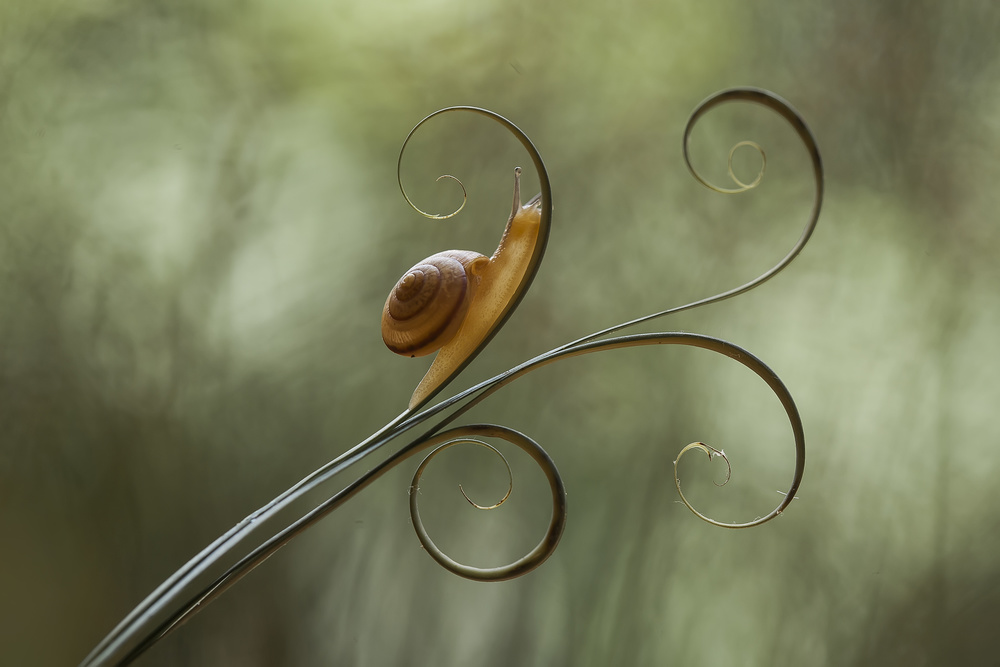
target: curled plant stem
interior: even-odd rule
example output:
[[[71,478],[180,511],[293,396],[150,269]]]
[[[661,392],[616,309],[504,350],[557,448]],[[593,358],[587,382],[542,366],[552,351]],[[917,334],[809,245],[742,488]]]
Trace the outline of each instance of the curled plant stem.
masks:
[[[504,496],[497,502],[488,506],[480,505],[470,498],[460,483],[459,490],[468,503],[479,510],[491,510],[496,509],[503,505],[510,496],[513,490],[513,475],[508,461],[498,449],[487,443],[474,438],[452,440],[442,445],[429,454],[417,469],[421,472],[431,458],[450,447],[459,444],[476,444],[488,449],[497,455],[504,464],[508,475],[508,488]],[[418,490],[419,475],[415,474],[411,484],[411,490]]]
[[[563,482],[551,458],[535,441],[512,429],[494,425],[478,424],[451,430],[446,433],[451,439],[431,452],[421,463],[415,472],[411,483],[409,504],[411,519],[419,540],[429,555],[444,568],[457,575],[477,581],[500,581],[518,577],[536,568],[552,554],[560,539],[566,520],[566,495]],[[502,439],[522,449],[539,465],[549,483],[553,505],[552,514],[547,531],[536,547],[516,561],[497,568],[477,568],[457,562],[437,547],[428,534],[419,513],[417,491],[420,478],[429,463],[437,454],[452,446],[469,442],[489,447],[503,459],[509,474],[511,470],[501,452],[476,438],[491,437]],[[465,496],[478,509],[493,509],[500,506],[510,495],[509,488],[506,496],[498,503],[489,507],[478,506]]]
[[[694,442],[684,447],[678,454],[677,458],[674,462],[674,472],[675,482],[680,492],[680,483],[677,468],[680,460],[685,453],[694,449],[699,449],[708,455],[710,461],[717,457],[721,458],[727,463],[727,472],[725,480],[722,483],[714,482],[716,486],[721,487],[727,485],[731,478],[732,468],[731,462],[723,450],[716,449],[702,442]]]
[[[615,325],[568,343],[565,347],[601,338],[605,336],[655,319],[723,301],[745,293],[765,283],[786,268],[799,254],[811,237],[818,223],[824,195],[824,168],[816,141],[804,120],[790,104],[771,92],[755,88],[733,88],[716,93],[699,104],[689,118],[683,136],[683,156],[690,173],[700,183],[711,190],[724,194],[737,194],[749,188],[729,190],[715,186],[703,178],[691,163],[689,155],[690,136],[697,122],[711,110],[723,104],[737,102],[747,102],[761,105],[773,111],[786,120],[799,137],[808,154],[812,167],[814,182],[814,194],[812,208],[800,236],[787,254],[772,267],[755,278],[739,286],[706,298],[646,315]],[[762,166],[759,178],[764,174]]]
[[[697,449],[707,454],[710,461],[717,457],[721,458],[726,462],[727,472],[725,480],[721,483],[712,481],[718,487],[725,486],[730,481],[732,470],[731,463],[723,450],[716,449],[701,442],[695,442],[684,447],[679,453],[674,462],[674,481],[679,496],[684,505],[696,515],[707,522],[721,527],[734,528],[744,528],[758,525],[768,519],[757,520],[749,523],[737,524],[721,523],[702,514],[689,502],[682,491],[678,468],[680,460],[687,452]],[[775,515],[780,514],[780,510],[776,510]]]
[[[738,189],[721,189],[705,181],[692,166],[687,151],[692,128],[709,110],[727,102],[749,102],[763,105],[783,117],[798,135],[810,156],[816,186],[812,211],[797,242],[774,267],[743,285],[700,300],[647,315],[595,332],[545,353],[427,408],[426,404],[480,352],[515,309],[535,275],[547,242],[552,209],[551,190],[542,160],[527,136],[511,122],[489,111],[473,107],[451,107],[431,114],[415,126],[403,143],[396,172],[404,198],[413,208],[431,218],[447,218],[459,211],[441,217],[424,213],[409,200],[398,175],[403,150],[413,133],[429,119],[451,111],[468,111],[489,117],[509,129],[531,155],[541,184],[542,229],[531,267],[502,317],[474,353],[419,404],[406,410],[375,433],[309,475],[227,531],[177,571],[147,597],[83,660],[82,667],[129,664],[290,541],[413,454],[456,441],[493,437],[503,439],[525,450],[545,472],[552,494],[552,516],[546,533],[535,549],[513,563],[499,568],[476,568],[453,561],[431,542],[416,511],[417,493],[410,495],[411,513],[418,536],[432,558],[454,573],[476,580],[502,580],[524,574],[545,561],[557,545],[566,521],[565,488],[553,462],[546,452],[527,436],[502,426],[476,424],[446,431],[442,430],[491,395],[535,369],[572,357],[640,346],[679,345],[701,348],[733,359],[760,376],[785,408],[794,439],[795,463],[791,484],[776,508],[767,515],[747,524],[723,524],[698,513],[681,494],[682,501],[700,518],[715,525],[734,528],[758,525],[778,516],[793,500],[803,477],[805,462],[804,428],[794,401],[781,380],[766,364],[745,349],[723,340],[697,334],[671,332],[609,337],[612,333],[659,317],[729,299],[762,284],[784,269],[800,252],[816,227],[823,197],[823,168],[816,142],[801,116],[785,101],[771,93],[753,88],[739,88],[719,92],[702,102],[691,115],[684,133],[683,150],[687,167],[698,181],[717,192],[738,193],[754,187],[762,180],[766,159],[762,148],[752,142],[740,142],[729,152],[730,175]],[[405,443],[319,505],[237,557],[233,553],[295,501],[405,435]],[[761,171],[752,183],[744,183],[732,172],[732,153],[743,144],[758,148],[762,159]],[[681,450],[677,460],[686,452],[699,448],[712,456],[723,452],[695,442]],[[432,453],[420,466],[412,484],[417,482]],[[675,463],[675,482],[680,490]]]
[[[766,154],[764,150],[760,145],[753,141],[745,140],[737,143],[730,149],[728,159],[727,170],[730,177],[739,187],[734,190],[723,190],[711,186],[713,190],[725,194],[735,194],[747,191],[756,187],[762,182],[766,168]],[[756,150],[761,158],[761,166],[754,180],[748,184],[739,179],[733,168],[733,159],[735,154],[738,149],[745,146],[751,147]]]

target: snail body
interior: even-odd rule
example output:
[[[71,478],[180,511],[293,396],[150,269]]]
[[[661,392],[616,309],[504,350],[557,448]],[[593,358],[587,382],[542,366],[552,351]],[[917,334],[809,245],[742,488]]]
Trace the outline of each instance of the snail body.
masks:
[[[541,210],[538,196],[521,206],[519,185],[520,173],[520,167],[516,171],[512,211],[496,251],[488,258],[472,251],[452,250],[436,254],[415,265],[397,282],[386,301],[382,318],[382,333],[385,344],[395,353],[411,357],[426,355],[438,350],[437,356],[411,398],[409,405],[411,409],[419,405],[462,368],[491,334],[506,313],[531,265],[538,239]]]

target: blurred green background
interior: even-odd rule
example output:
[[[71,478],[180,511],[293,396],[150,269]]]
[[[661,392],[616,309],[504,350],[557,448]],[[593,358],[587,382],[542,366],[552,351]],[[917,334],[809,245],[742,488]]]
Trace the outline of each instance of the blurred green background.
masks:
[[[514,582],[477,585],[443,571],[422,552],[408,524],[407,489],[414,464],[404,465],[282,551],[138,662],[143,665],[996,665],[994,636],[1000,621],[1000,505],[996,500],[1000,241],[1000,5],[989,1],[657,2],[479,2],[6,0],[0,7],[0,531],[0,654],[9,665],[73,665],[159,582],[236,521],[400,412],[428,363],[395,357],[382,346],[377,327],[386,293],[407,267],[448,247],[492,252],[507,215],[514,165],[531,166],[516,142],[484,118],[452,114],[428,125],[404,159],[403,177],[416,202],[430,210],[453,209],[460,195],[439,173],[459,175],[471,193],[467,211],[449,222],[425,221],[406,206],[394,181],[397,150],[408,129],[427,113],[455,103],[488,107],[514,120],[534,139],[550,171],[556,208],[549,249],[530,294],[492,346],[455,384],[455,390],[597,328],[728,289],[766,270],[789,249],[806,219],[812,195],[806,154],[780,119],[761,108],[728,104],[698,125],[693,158],[724,185],[726,152],[735,140],[756,139],[769,151],[766,181],[752,193],[727,198],[700,187],[683,168],[679,141],[688,113],[702,98],[731,84],[767,87],[791,101],[811,124],[825,158],[828,190],[819,230],[789,271],[749,295],[645,327],[726,337],[761,356],[787,382],[805,421],[809,458],[799,498],[781,518],[751,531],[726,531],[700,522],[677,502],[670,469],[679,448],[697,439],[727,450],[735,477],[723,490],[711,485],[723,470],[694,457],[681,470],[692,501],[719,520],[749,520],[776,505],[792,474],[792,443],[780,406],[759,380],[737,364],[700,350],[671,347],[614,352],[556,364],[504,389],[469,416],[523,430],[548,448],[566,480],[571,516],[561,545],[544,567]],[[508,505],[486,517],[464,503],[457,482],[482,502],[503,493],[504,470],[484,451],[442,456],[424,479],[422,500],[432,534],[455,558],[495,565],[532,547],[549,515],[540,475],[514,454],[515,492]],[[740,152],[735,169],[752,179],[755,156]]]

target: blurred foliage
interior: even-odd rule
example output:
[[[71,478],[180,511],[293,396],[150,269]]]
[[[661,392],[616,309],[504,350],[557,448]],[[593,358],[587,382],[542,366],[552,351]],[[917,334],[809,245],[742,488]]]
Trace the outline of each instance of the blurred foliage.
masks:
[[[725,448],[734,462],[734,482],[719,491],[710,482],[719,471],[693,459],[681,470],[692,500],[721,519],[747,519],[771,509],[791,475],[791,439],[776,400],[745,370],[694,349],[633,350],[557,364],[503,391],[470,416],[526,431],[555,457],[569,490],[570,522],[558,551],[540,570],[511,583],[483,585],[454,578],[422,554],[407,523],[408,470],[397,470],[274,558],[138,662],[144,665],[599,665],[986,664],[1000,615],[1000,511],[993,491],[1000,427],[997,419],[1000,245],[1000,6],[988,0],[769,2],[465,2],[8,0],[0,5],[0,529],[0,649],[5,664],[74,665],[134,604],[211,539],[315,467],[351,446],[400,411],[427,364],[391,356],[378,338],[378,317],[388,288],[416,260],[449,247],[492,250],[508,210],[512,168],[526,159],[513,141],[482,118],[447,117],[428,126],[404,161],[404,179],[419,203],[447,210],[458,194],[435,176],[455,172],[470,190],[469,207],[456,221],[424,221],[406,207],[395,186],[396,153],[408,129],[428,112],[456,103],[488,107],[514,120],[535,140],[552,175],[556,212],[548,255],[521,309],[456,389],[599,327],[724,290],[767,269],[790,247],[809,211],[808,162],[789,131],[764,110],[733,105],[702,121],[694,159],[722,181],[725,152],[734,141],[753,137],[769,151],[765,185],[737,198],[702,190],[682,169],[678,141],[689,110],[706,95],[732,84],[764,86],[789,99],[811,123],[827,162],[828,192],[819,231],[788,272],[750,295],[652,326],[732,339],[765,359],[793,390],[806,423],[809,452],[801,497],[782,518],[754,531],[725,531],[701,524],[676,502],[669,469],[678,449],[694,439]],[[454,556],[488,564],[534,544],[548,511],[535,471],[515,457],[515,496],[497,516],[476,514],[457,494],[458,480],[476,497],[502,493],[503,472],[486,453],[443,456],[423,482],[429,526]]]

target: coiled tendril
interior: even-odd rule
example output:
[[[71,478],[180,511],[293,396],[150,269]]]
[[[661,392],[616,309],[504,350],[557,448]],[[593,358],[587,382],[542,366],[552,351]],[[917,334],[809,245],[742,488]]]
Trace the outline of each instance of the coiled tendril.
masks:
[[[477,581],[499,581],[518,577],[536,568],[553,553],[561,537],[566,519],[566,495],[563,482],[551,458],[534,440],[514,430],[502,426],[477,424],[451,430],[441,436],[452,438],[434,449],[418,466],[411,481],[409,506],[412,523],[422,545],[435,561],[454,574]],[[495,448],[479,439],[489,437],[502,439],[522,449],[539,465],[550,485],[553,506],[551,519],[545,535],[535,548],[519,559],[507,565],[494,568],[476,568],[455,561],[438,548],[428,534],[418,512],[418,496],[419,480],[430,461],[441,452],[455,445],[470,443],[486,447],[496,453],[503,461],[510,477],[510,468],[502,454]],[[507,494],[497,504],[487,507],[476,504],[462,491],[466,499],[477,508],[486,510],[498,508],[510,495],[513,482],[511,476]]]
[[[415,210],[430,218],[448,218],[460,212],[467,198],[463,185],[463,205],[450,215],[425,214],[410,201],[398,176],[403,150],[414,132],[430,118],[452,111],[470,111],[490,118],[508,129],[528,151],[536,168],[541,186],[542,224],[531,267],[503,315],[484,342],[420,404],[406,410],[369,437],[308,476],[233,527],[177,571],[141,603],[81,663],[85,666],[129,663],[290,541],[411,455],[431,448],[433,452],[418,466],[413,485],[436,452],[459,442],[475,442],[491,437],[506,440],[528,453],[543,470],[551,488],[553,505],[549,526],[539,545],[517,561],[498,568],[482,569],[458,563],[440,551],[429,538],[416,510],[416,493],[410,495],[411,514],[418,537],[430,556],[452,572],[471,579],[494,581],[519,576],[540,565],[554,551],[566,522],[565,487],[552,460],[542,448],[527,436],[502,426],[479,424],[443,431],[445,427],[492,394],[531,371],[566,358],[638,346],[683,345],[706,349],[738,361],[762,378],[784,407],[794,436],[795,464],[791,486],[779,505],[767,515],[746,524],[724,524],[702,515],[681,495],[681,499],[696,515],[714,525],[735,528],[754,526],[776,517],[793,501],[803,475],[805,460],[804,429],[793,399],[778,376],[759,359],[738,345],[700,334],[669,332],[610,337],[612,333],[656,318],[729,299],[762,284],[784,269],[800,252],[816,227],[823,198],[823,168],[816,142],[801,116],[785,101],[769,92],[753,88],[736,88],[711,95],[692,112],[683,135],[683,158],[694,177],[709,189],[731,195],[756,187],[764,177],[765,152],[756,142],[739,142],[729,152],[729,176],[738,187],[729,189],[710,184],[694,169],[689,158],[689,139],[695,123],[716,106],[731,102],[752,102],[766,107],[785,119],[800,138],[811,159],[815,184],[812,210],[798,241],[774,267],[746,283],[721,293],[624,322],[567,343],[425,409],[426,403],[481,351],[514,310],[535,275],[545,249],[552,209],[550,184],[542,160],[527,136],[512,122],[488,110],[471,107],[452,107],[432,113],[414,127],[403,143],[396,173],[405,199]],[[234,558],[235,549],[292,503],[411,430],[426,423],[426,430],[403,445],[311,511],[250,549],[243,557]],[[732,154],[743,145],[758,150],[763,163],[753,182],[743,183],[732,171]],[[692,443],[680,451],[675,462],[675,482],[680,493],[677,463],[685,453],[698,449],[712,457],[723,453],[703,443]]]

